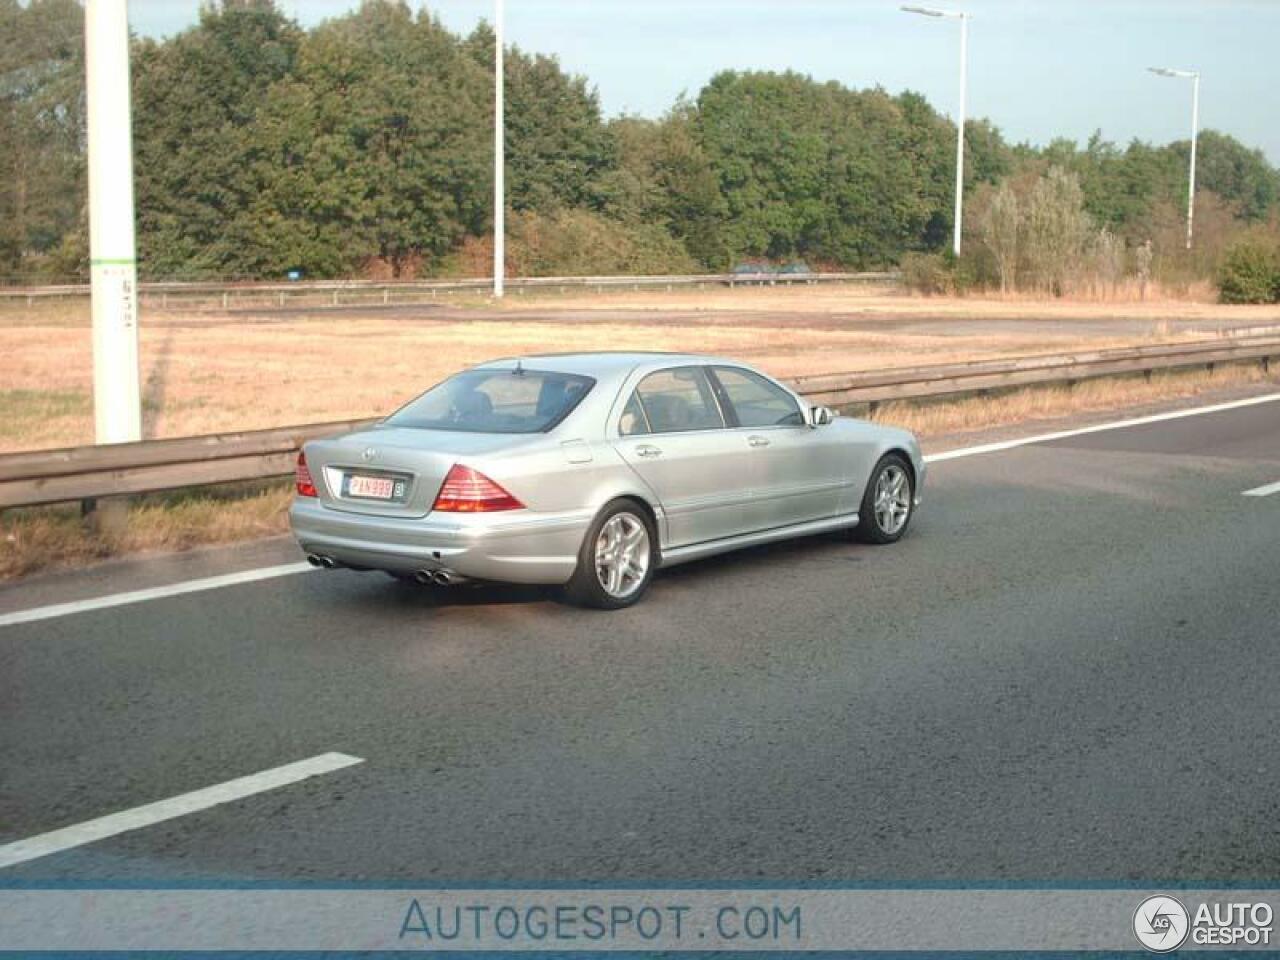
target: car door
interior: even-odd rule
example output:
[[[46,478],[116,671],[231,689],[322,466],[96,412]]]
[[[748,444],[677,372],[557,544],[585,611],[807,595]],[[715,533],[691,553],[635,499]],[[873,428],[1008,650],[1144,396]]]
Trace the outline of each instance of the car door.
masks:
[[[653,371],[640,380],[626,403],[617,426],[616,449],[658,497],[666,517],[668,547],[684,546],[733,536],[752,530],[751,450],[738,432],[728,428],[704,367],[689,365]]]
[[[738,434],[745,434],[746,445],[752,454],[751,469],[755,501],[754,514],[759,530],[829,518],[839,513],[841,489],[848,483],[847,451],[841,449],[832,430],[809,427],[799,400],[782,386],[747,368],[717,365],[711,368],[712,382]]]

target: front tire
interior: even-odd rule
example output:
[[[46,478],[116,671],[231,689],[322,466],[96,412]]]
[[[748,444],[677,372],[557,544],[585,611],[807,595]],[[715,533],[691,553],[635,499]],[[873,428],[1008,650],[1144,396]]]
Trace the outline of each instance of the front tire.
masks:
[[[914,485],[911,467],[905,457],[895,452],[882,457],[871,473],[861,504],[858,525],[853,532],[855,538],[865,543],[884,544],[896,542],[905,534],[913,514],[914,502]]]
[[[621,609],[637,603],[649,587],[658,560],[656,531],[646,511],[633,501],[620,499],[606,506],[592,523],[580,549],[577,567],[565,590],[566,596],[577,605],[599,609]]]

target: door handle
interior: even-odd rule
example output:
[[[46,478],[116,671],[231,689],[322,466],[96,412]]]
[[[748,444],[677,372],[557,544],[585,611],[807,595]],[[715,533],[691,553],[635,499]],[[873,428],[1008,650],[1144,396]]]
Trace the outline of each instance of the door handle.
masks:
[[[748,441],[750,446],[755,447],[767,447],[770,443],[769,438],[757,435],[750,436]]]
[[[642,444],[636,448],[635,452],[639,457],[652,458],[660,456],[662,452],[658,447],[648,444]]]

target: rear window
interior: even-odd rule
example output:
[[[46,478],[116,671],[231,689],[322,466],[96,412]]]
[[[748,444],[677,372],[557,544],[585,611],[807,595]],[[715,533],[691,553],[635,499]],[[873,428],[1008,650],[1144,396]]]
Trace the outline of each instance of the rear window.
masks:
[[[571,412],[594,385],[595,379],[580,375],[530,370],[470,370],[459,374],[439,384],[398,411],[385,421],[389,426],[467,432],[507,434],[537,433],[551,429]]]

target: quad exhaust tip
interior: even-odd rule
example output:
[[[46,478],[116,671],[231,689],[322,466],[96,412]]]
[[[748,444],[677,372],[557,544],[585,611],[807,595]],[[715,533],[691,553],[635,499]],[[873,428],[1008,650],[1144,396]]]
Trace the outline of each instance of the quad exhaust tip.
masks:
[[[464,579],[448,570],[434,570],[422,569],[413,574],[417,582],[424,585],[432,585],[449,586],[458,584]]]
[[[333,569],[337,567],[336,561],[331,557],[314,554],[308,554],[306,559],[309,564],[314,567],[328,569]]]

